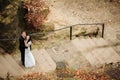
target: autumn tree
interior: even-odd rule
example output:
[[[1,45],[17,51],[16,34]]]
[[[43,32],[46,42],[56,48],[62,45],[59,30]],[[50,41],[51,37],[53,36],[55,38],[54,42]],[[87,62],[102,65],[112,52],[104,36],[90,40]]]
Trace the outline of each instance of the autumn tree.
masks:
[[[24,14],[24,18],[27,24],[27,26],[35,29],[40,29],[40,26],[45,20],[46,19],[49,12],[49,8],[45,3],[43,0],[29,0],[27,1],[22,3],[22,6],[23,10],[27,13]]]

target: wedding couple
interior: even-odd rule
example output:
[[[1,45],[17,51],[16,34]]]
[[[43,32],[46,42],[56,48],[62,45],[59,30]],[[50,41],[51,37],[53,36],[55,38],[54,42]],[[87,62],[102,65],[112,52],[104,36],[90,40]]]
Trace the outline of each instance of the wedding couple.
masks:
[[[21,33],[21,37],[19,39],[19,45],[20,43],[19,47],[21,54],[21,61],[23,66],[27,67],[31,67],[35,66],[35,61],[34,57],[31,52],[31,46],[32,42],[31,41],[31,37],[25,34],[27,33],[25,31]]]

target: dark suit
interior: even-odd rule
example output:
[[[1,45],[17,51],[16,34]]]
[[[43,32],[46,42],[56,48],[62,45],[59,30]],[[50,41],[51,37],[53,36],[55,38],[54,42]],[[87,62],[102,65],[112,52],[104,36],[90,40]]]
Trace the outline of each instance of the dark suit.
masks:
[[[25,39],[21,36],[19,39],[19,47],[21,54],[21,59],[22,65],[26,66],[25,65],[25,47],[26,49],[24,42]]]

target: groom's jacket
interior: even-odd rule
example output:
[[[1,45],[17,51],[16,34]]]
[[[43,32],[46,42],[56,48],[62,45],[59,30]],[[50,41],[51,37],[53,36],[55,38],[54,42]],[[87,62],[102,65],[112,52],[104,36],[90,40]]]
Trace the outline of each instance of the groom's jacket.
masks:
[[[25,49],[26,48],[24,42],[25,39],[21,36],[19,39],[19,48],[21,49]]]

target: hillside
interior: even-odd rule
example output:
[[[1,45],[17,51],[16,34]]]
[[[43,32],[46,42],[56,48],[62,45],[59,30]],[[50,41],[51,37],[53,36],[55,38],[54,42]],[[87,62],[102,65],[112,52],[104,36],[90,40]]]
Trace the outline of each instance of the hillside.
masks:
[[[120,33],[120,13],[119,15],[120,11],[120,3],[117,2],[113,0],[110,0],[113,2],[109,2],[109,0],[68,0],[70,1],[66,0],[48,0],[48,3],[50,7],[51,12],[48,18],[48,23],[49,21],[55,24],[56,26],[56,28],[61,28],[63,26],[76,24],[81,23],[105,23],[106,30],[105,37],[106,39],[110,40],[114,40],[118,39],[119,34],[120,35],[119,31]],[[111,32],[112,30],[112,34]]]
[[[63,27],[75,24],[82,23],[105,23],[105,33],[104,38],[109,41],[110,45],[111,44],[117,45],[112,47],[119,53],[120,53],[120,44],[119,46],[120,40],[120,1],[118,0],[47,0],[47,2],[50,8],[51,13],[49,15],[47,22],[50,22],[55,24],[55,28],[58,29],[62,27]]]

